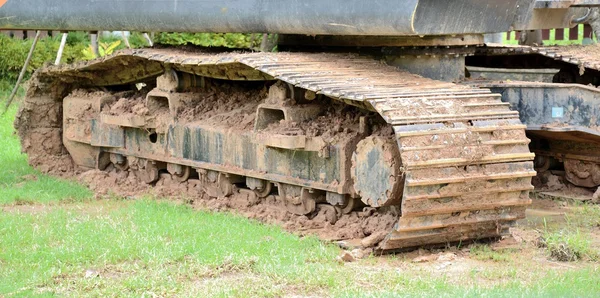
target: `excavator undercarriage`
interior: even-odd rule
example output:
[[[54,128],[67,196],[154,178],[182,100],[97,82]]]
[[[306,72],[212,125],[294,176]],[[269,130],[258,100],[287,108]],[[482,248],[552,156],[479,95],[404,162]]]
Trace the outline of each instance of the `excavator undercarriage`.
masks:
[[[110,56],[70,65],[44,67],[35,72],[14,125],[32,165],[55,174],[92,170],[114,173],[150,185],[159,184],[164,175],[197,191],[198,197],[234,200],[242,195],[251,204],[270,203],[283,213],[308,218],[325,217],[332,227],[342,222],[355,224],[360,231],[336,238],[370,237],[360,245],[383,251],[503,236],[526,212],[534,182],[538,186],[560,179],[591,197],[600,181],[598,90],[600,66],[592,48],[552,48],[483,44],[484,33],[569,27],[584,21],[598,1],[485,0],[335,1],[188,1],[156,0],[151,6],[122,0],[90,1],[6,1],[0,5],[0,28],[26,29],[270,33],[279,35],[279,53],[225,50],[217,48],[159,48],[122,51]],[[376,228],[364,228],[376,219]]]
[[[234,189],[250,189],[258,199],[273,195],[289,213],[311,216],[318,208],[331,208],[337,219],[353,212],[365,212],[364,208],[395,208],[401,210],[392,230],[377,246],[383,250],[501,236],[517,220],[524,217],[534,169],[523,124],[500,96],[485,89],[427,79],[362,56],[343,54],[299,53],[217,53],[146,49],[123,52],[105,59],[69,66],[48,67],[37,72],[16,124],[32,163],[42,165],[50,160],[73,159],[74,166],[132,172],[144,183],[156,183],[160,172],[167,172],[180,181],[194,179],[201,190],[212,196],[232,196]],[[49,138],[44,144],[57,144],[56,148],[33,146],[40,138]],[[34,121],[41,117],[49,117],[48,121]]]

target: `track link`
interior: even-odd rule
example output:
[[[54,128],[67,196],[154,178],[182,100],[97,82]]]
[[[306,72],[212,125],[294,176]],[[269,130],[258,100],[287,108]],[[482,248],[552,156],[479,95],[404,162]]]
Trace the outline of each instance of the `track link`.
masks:
[[[518,113],[510,110],[508,104],[502,103],[499,95],[484,89],[431,80],[396,69],[369,58],[352,55],[304,53],[222,53],[188,52],[163,49],[125,51],[103,59],[69,66],[56,67],[52,66],[38,71],[37,76],[49,86],[65,85],[74,86],[108,86],[129,84],[158,76],[166,68],[213,78],[233,80],[280,80],[294,86],[379,113],[383,119],[393,127],[401,158],[404,183],[400,217],[394,229],[379,246],[384,251],[416,246],[499,236],[505,234],[515,221],[525,217],[525,209],[530,203],[531,177],[535,175],[532,162],[534,155],[529,152],[525,129],[518,118]]]
[[[485,47],[477,48],[477,54],[496,55],[536,54],[541,55],[542,56],[574,65],[600,71],[600,61],[598,58],[599,49],[598,45],[574,46],[561,46],[535,47],[519,45],[489,44]]]

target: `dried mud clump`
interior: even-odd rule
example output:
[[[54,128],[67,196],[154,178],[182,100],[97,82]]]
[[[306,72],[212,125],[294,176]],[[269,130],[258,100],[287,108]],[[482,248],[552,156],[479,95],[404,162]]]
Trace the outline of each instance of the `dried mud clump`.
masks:
[[[167,173],[161,173],[159,180],[151,186],[141,182],[139,173],[132,169],[123,171],[111,166],[104,171],[77,169],[62,142],[63,115],[61,99],[68,95],[66,91],[53,98],[47,95],[29,95],[21,106],[15,124],[23,145],[23,149],[29,156],[30,164],[45,172],[66,177],[72,177],[85,184],[100,196],[136,197],[149,195],[182,199],[198,208],[231,211],[266,223],[279,225],[292,232],[302,234],[314,234],[329,240],[365,239],[363,245],[376,246],[397,222],[400,212],[394,208],[383,208],[366,212],[359,210],[341,216],[335,221],[331,220],[330,208],[319,206],[313,214],[300,216],[287,212],[284,204],[279,197],[272,194],[262,200],[249,190],[236,188],[233,195],[226,197],[208,195],[207,186],[198,179],[191,179],[185,182],[178,182]],[[267,97],[267,85],[254,83],[237,85],[211,81],[202,91],[195,90],[192,96],[184,96],[175,121],[190,122],[242,130],[252,129],[257,106]],[[300,124],[302,131],[309,136],[319,136],[331,141],[337,139],[356,136],[360,129],[360,116],[373,116],[354,108],[331,104],[318,118]],[[70,95],[85,97],[112,96],[102,108],[101,113],[118,116],[127,114],[148,115],[144,93],[116,93],[76,90]],[[77,117],[81,119],[94,118],[93,111],[83,109]],[[385,131],[375,124],[377,133]]]
[[[563,176],[555,175],[550,171],[543,171],[545,172],[540,172],[531,180],[537,192],[564,193],[566,197],[572,196],[576,196],[594,198],[594,191],[598,191],[597,190],[578,187],[567,181]]]
[[[314,118],[300,122],[296,122],[288,120],[281,120],[271,124],[263,130],[268,133],[293,136],[298,135],[303,135],[307,137],[321,137],[325,142],[334,143],[340,140],[346,140],[361,135],[360,118],[364,117],[366,125],[372,129],[371,134],[376,135],[392,135],[393,133],[391,126],[385,124],[379,116],[373,113],[333,101],[325,101],[319,104],[324,108],[322,112]]]
[[[37,168],[44,173],[49,173],[60,176],[65,176],[70,175],[74,168],[72,160],[62,142],[62,103],[48,96],[35,96],[27,97],[21,105],[15,119],[14,125],[21,142],[22,152],[27,153],[30,165]]]
[[[234,84],[225,82],[208,81],[205,89],[194,92],[194,96],[190,97],[183,101],[178,113],[178,121],[183,123],[198,122],[203,124],[229,128],[237,130],[247,130],[252,128],[254,123],[257,106],[267,97],[267,87],[261,83]]]
[[[143,116],[147,115],[149,111],[145,103],[145,95],[138,93],[128,97],[121,97],[111,104],[103,106],[102,113],[115,116],[132,115]]]

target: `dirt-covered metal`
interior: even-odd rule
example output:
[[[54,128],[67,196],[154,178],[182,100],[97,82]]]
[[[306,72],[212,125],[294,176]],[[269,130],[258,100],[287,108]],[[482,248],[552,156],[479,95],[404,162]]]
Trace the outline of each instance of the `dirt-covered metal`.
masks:
[[[384,250],[498,236],[504,234],[512,223],[523,217],[534,172],[524,126],[499,96],[488,90],[428,79],[356,55],[303,53],[230,53],[188,52],[165,49],[126,51],[99,60],[68,66],[51,66],[38,71],[16,123],[23,145],[35,166],[66,158],[64,150],[48,150],[34,146],[32,137],[42,126],[48,138],[64,129],[63,141],[55,145],[60,149],[63,143],[76,166],[96,167],[103,152],[110,155],[102,160],[117,161],[116,156],[123,156],[144,181],[152,183],[162,170],[180,177],[196,177],[212,185],[204,188],[213,195],[231,195],[232,185],[260,193],[273,184],[288,211],[297,215],[323,211],[331,223],[360,207],[360,197],[371,207],[390,206],[400,208],[400,216],[393,231],[377,247]],[[31,108],[39,99],[63,115],[63,121],[31,122],[41,116]],[[179,84],[165,83],[174,72],[202,77],[202,83],[178,89]],[[135,83],[145,82],[151,90],[136,91]],[[238,104],[223,103],[220,98],[233,98]]]

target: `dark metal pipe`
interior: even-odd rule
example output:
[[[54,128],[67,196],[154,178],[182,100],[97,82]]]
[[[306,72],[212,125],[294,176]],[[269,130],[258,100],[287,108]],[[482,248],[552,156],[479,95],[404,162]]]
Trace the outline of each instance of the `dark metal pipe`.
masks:
[[[327,0],[225,0],[217,1],[195,0],[8,0],[0,9],[0,29],[81,30],[89,31],[102,30],[162,31],[169,32],[236,32],[255,33],[259,32],[316,35],[432,35],[465,34],[508,31],[513,22],[519,2],[532,0]]]

